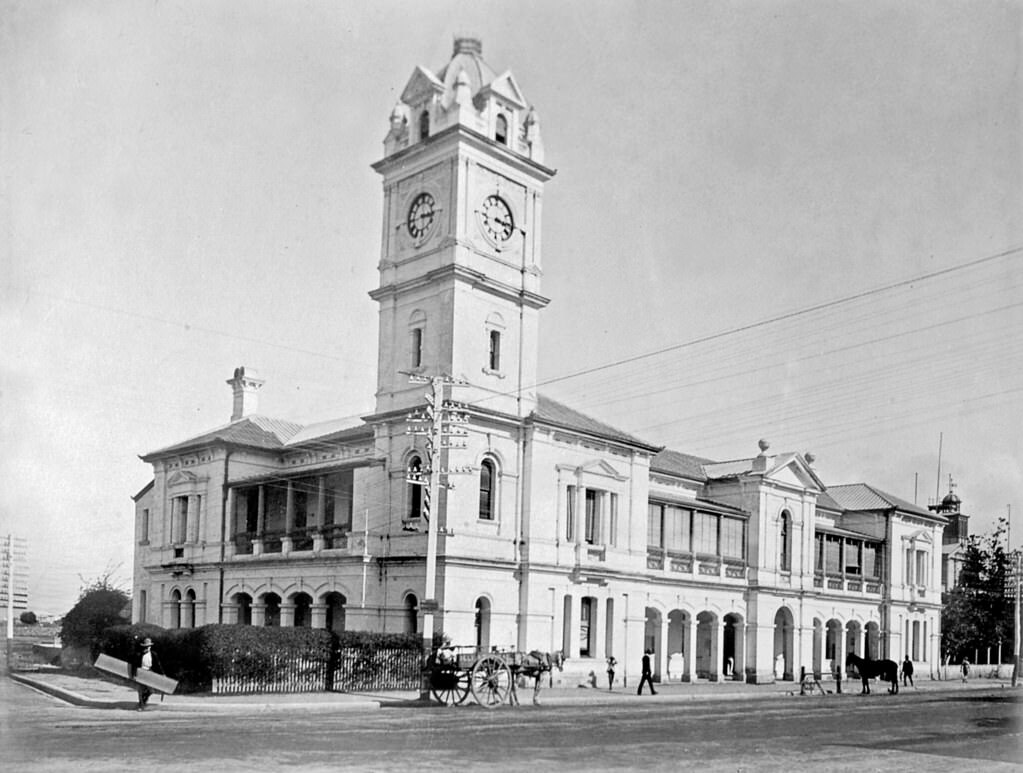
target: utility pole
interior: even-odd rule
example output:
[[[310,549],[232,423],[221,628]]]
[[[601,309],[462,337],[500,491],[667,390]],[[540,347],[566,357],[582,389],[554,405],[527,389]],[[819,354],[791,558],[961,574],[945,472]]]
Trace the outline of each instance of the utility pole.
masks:
[[[469,421],[463,405],[444,400],[445,387],[468,385],[466,381],[446,376],[426,377],[410,373],[410,382],[428,384],[432,388],[425,395],[426,406],[422,411],[409,414],[407,434],[425,437],[425,458],[420,471],[409,470],[406,477],[408,484],[421,486],[423,494],[421,515],[427,522],[427,546],[424,597],[419,606],[423,614],[423,657],[428,660],[433,648],[434,614],[440,610],[436,594],[437,554],[441,512],[439,492],[442,485],[447,489],[455,488],[448,479],[451,474],[470,471],[466,469],[449,469],[445,467],[450,449],[465,447],[464,438],[469,434],[463,425]],[[420,699],[429,700],[430,687],[424,662]],[[447,530],[445,517],[445,536],[453,535]]]
[[[1023,550],[1012,551],[1013,562],[1014,608],[1014,636],[1012,686],[1016,687],[1018,683],[1021,658],[1021,613],[1021,585],[1023,570]],[[1011,551],[1011,505],[1007,505],[1007,546]]]

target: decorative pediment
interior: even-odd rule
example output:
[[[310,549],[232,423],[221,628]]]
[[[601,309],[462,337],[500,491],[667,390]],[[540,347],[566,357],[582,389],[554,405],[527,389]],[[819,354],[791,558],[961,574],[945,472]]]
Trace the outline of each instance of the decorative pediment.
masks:
[[[595,459],[581,465],[577,468],[577,472],[611,478],[617,481],[623,481],[628,478],[620,472],[611,464],[603,459]]]
[[[775,464],[764,473],[764,478],[778,484],[819,491],[825,490],[824,484],[799,454],[786,454],[775,459]]]
[[[480,90],[480,95],[484,96],[490,93],[496,94],[519,109],[526,108],[527,104],[524,97],[513,76],[510,72],[507,71],[496,78],[489,84],[485,88]]]
[[[933,545],[934,540],[929,530],[921,529],[903,537],[903,540],[907,542],[922,543]]]
[[[186,470],[180,470],[171,474],[167,480],[167,487],[172,488],[195,487],[206,484],[207,478],[198,476],[193,472]]]
[[[413,105],[421,101],[425,96],[435,93],[443,93],[444,85],[436,76],[421,66],[417,66],[410,78],[401,95],[400,100],[406,104]]]

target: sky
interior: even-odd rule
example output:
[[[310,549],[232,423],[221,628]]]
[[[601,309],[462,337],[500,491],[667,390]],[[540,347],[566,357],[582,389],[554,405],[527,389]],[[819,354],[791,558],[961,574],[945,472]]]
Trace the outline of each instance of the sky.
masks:
[[[260,413],[304,423],[368,414],[374,404],[377,308],[367,293],[378,285],[382,192],[370,164],[382,158],[390,111],[417,64],[436,71],[447,62],[455,35],[481,37],[484,57],[498,73],[510,69],[541,119],[547,164],[559,170],[545,190],[542,292],[552,300],[541,316],[540,391],[653,443],[718,461],[753,456],[762,437],[777,451],[811,452],[825,484],[864,482],[923,506],[945,494],[952,474],[973,531],[983,533],[1011,511],[1013,547],[1023,543],[1023,208],[1021,49],[1023,8],[1019,2],[684,2],[282,2],[0,1],[0,533],[27,537],[31,605],[38,613],[63,614],[86,582],[107,573],[130,584],[134,496],[152,477],[139,455],[227,423],[232,370],[242,364],[261,373]]]

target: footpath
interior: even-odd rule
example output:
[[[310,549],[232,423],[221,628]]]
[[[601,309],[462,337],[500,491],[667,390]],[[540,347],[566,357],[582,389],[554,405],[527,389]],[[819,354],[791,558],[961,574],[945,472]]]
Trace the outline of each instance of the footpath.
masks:
[[[444,709],[440,704],[421,702],[417,691],[389,691],[376,693],[309,693],[234,695],[152,695],[146,712],[230,712],[241,713],[306,710],[321,713],[369,711],[389,707],[415,707]],[[584,687],[543,688],[539,701],[545,707],[616,705],[646,703],[681,704],[697,701],[772,699],[794,701],[801,700],[798,683],[790,682],[756,685],[739,682],[698,682],[692,683],[665,683],[656,685],[657,694],[637,696],[634,688],[616,687],[613,691]],[[54,671],[10,672],[11,680],[76,706],[97,709],[136,710],[136,690],[128,684]],[[900,688],[900,695],[1011,689],[1011,680],[995,678],[945,681],[919,678],[915,687]],[[842,681],[842,693],[837,693],[834,681],[822,682],[827,695],[816,692],[816,698],[843,699],[860,696],[860,681]],[[531,704],[532,688],[517,691],[523,707]],[[886,685],[874,681],[871,688],[874,693],[886,694]],[[465,704],[472,705],[471,694]]]

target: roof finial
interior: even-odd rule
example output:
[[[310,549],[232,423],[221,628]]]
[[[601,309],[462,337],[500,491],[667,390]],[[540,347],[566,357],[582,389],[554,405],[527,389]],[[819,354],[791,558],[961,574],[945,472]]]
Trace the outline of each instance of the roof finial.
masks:
[[[769,448],[770,444],[767,440],[762,438],[758,441],[758,445],[761,453],[765,453]]]

